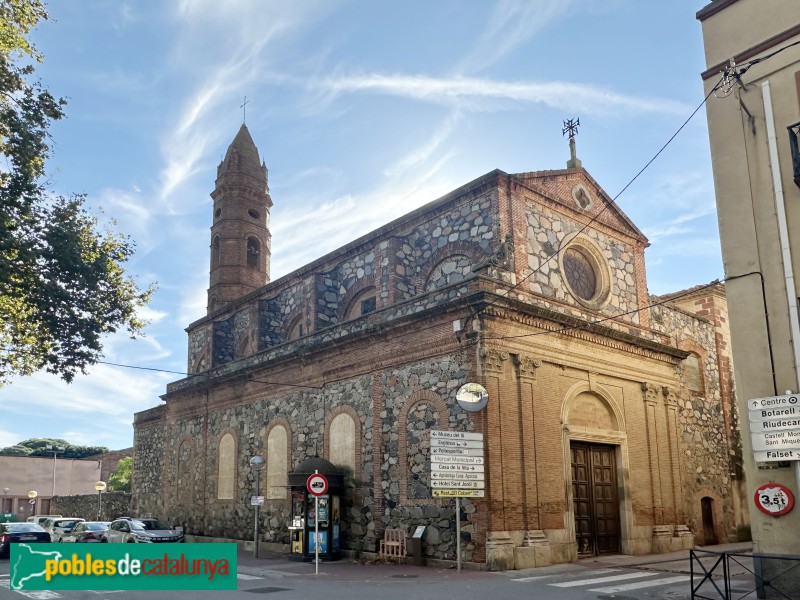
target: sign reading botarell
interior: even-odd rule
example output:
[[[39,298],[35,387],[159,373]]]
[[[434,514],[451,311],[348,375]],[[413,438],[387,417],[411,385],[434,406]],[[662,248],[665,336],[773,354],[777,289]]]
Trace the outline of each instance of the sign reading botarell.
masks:
[[[794,460],[800,460],[800,396],[793,394],[760,398],[748,400],[749,423],[755,460],[763,462]]]
[[[443,431],[434,430],[430,432],[431,452],[431,485],[433,497],[484,497],[484,463],[483,434],[471,432]]]
[[[43,590],[237,590],[237,549],[234,543],[200,544],[167,543],[151,544],[87,544],[88,548],[82,548],[77,544],[64,544],[20,543],[11,545],[10,560],[10,588],[16,591]]]

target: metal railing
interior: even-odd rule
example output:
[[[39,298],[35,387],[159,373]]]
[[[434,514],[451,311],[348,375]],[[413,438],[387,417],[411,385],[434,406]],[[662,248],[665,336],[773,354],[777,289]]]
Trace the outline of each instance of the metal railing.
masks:
[[[746,553],[718,552],[692,549],[690,553],[691,599],[706,600],[754,600],[759,599],[800,600],[800,556],[790,556]],[[739,574],[731,575],[735,569]]]

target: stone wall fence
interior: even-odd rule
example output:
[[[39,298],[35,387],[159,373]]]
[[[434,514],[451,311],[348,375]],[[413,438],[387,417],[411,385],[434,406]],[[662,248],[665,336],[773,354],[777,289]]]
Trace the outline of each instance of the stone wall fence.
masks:
[[[51,510],[53,514],[59,514],[65,517],[78,517],[90,521],[97,520],[100,501],[97,494],[84,494],[86,495],[55,496],[51,503]],[[110,521],[122,516],[131,516],[131,494],[122,492],[107,492],[102,494],[102,505],[101,520]]]

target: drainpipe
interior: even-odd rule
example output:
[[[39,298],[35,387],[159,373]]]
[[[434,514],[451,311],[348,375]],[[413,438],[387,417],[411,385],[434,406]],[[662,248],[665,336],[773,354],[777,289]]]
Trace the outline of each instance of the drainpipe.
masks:
[[[791,251],[787,225],[785,205],[778,153],[778,148],[769,80],[762,82],[762,95],[765,112],[765,116],[770,164],[774,190],[776,213],[786,289],[789,311],[790,330],[793,347],[796,391],[800,386],[800,321],[798,317],[798,304],[792,264]],[[794,471],[797,484],[800,489],[800,461],[794,461]]]

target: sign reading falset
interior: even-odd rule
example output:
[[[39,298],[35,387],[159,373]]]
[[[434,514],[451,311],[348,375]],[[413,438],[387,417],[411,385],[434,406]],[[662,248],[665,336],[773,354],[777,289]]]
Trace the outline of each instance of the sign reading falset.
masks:
[[[433,497],[484,497],[485,484],[483,434],[479,433],[434,430],[430,432],[431,454],[431,485]]]
[[[237,546],[233,543],[195,544],[173,543],[145,544],[66,544],[21,543],[10,546],[10,589],[17,591],[40,590],[237,590]]]
[[[788,395],[766,397],[748,400],[748,410],[751,434],[755,460],[764,462],[794,460],[800,460],[800,396],[793,394]]]

